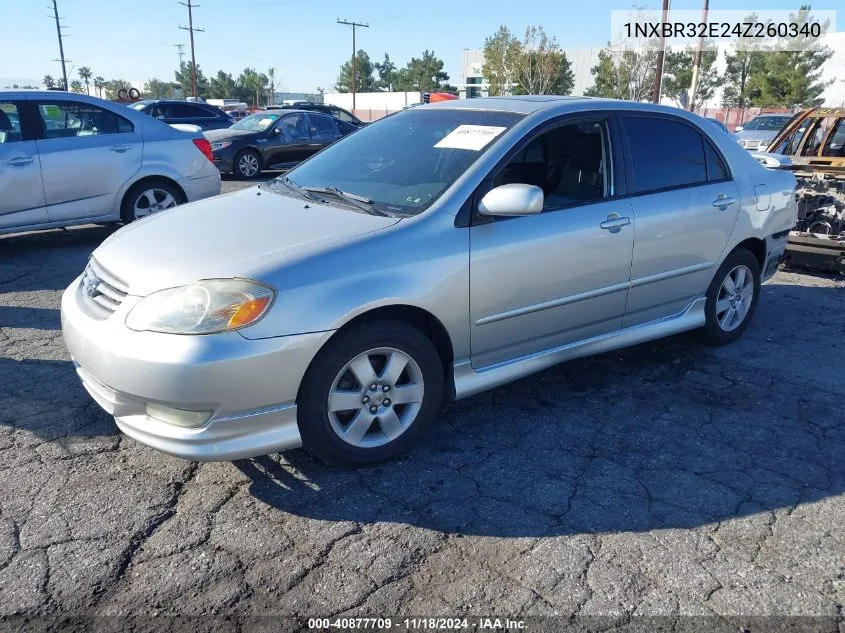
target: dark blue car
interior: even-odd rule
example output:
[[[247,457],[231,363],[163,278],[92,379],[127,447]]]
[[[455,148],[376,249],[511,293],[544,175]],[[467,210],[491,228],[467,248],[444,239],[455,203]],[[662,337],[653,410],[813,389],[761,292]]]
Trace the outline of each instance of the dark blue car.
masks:
[[[204,131],[228,128],[234,121],[220,108],[205,103],[174,100],[141,100],[128,106],[169,124],[188,124],[200,126]]]

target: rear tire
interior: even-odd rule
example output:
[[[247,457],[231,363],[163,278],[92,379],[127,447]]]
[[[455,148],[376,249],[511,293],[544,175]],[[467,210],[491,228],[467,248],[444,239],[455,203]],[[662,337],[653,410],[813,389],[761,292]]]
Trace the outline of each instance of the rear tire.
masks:
[[[739,339],[747,328],[756,309],[760,291],[760,266],[755,256],[745,248],[737,248],[729,254],[715,275],[707,291],[705,309],[706,325],[697,332],[700,339],[709,345],[725,345]]]
[[[121,218],[126,224],[163,210],[182,204],[184,200],[182,193],[169,183],[162,180],[146,180],[135,185],[125,194],[121,209]]]
[[[261,172],[263,166],[261,157],[259,153],[250,149],[246,149],[237,153],[233,162],[233,172],[236,177],[243,180],[248,180],[257,177]]]
[[[392,459],[410,450],[433,422],[443,403],[444,375],[441,360],[432,341],[417,329],[397,321],[377,321],[360,325],[338,335],[318,354],[305,376],[298,399],[298,424],[304,447],[319,459],[331,464],[350,467],[369,465]]]

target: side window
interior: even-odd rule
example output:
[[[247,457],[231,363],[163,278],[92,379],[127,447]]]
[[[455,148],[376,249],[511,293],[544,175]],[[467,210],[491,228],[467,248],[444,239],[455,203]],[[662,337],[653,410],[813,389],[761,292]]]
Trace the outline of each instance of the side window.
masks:
[[[340,135],[337,125],[332,117],[312,113],[308,115],[310,122],[310,132],[313,140],[319,142],[331,142],[337,139]]]
[[[18,142],[22,140],[21,128],[19,112],[17,106],[10,102],[0,102],[0,144],[4,144]]]
[[[702,136],[690,126],[673,119],[644,116],[629,116],[623,117],[630,148],[633,173],[633,189],[636,194],[670,188],[707,183],[707,172]]]
[[[346,111],[336,107],[331,108],[331,114],[340,120],[345,122],[350,123],[354,121],[353,117]]]
[[[80,102],[68,101],[56,101],[37,103],[37,109],[45,130],[46,139],[59,138],[78,137],[113,134],[132,132],[134,128],[131,122],[116,114],[94,105]]]
[[[544,210],[559,209],[600,200],[608,196],[608,182],[607,128],[604,122],[593,121],[560,125],[531,140],[518,154],[493,177],[493,187],[513,183],[523,183],[540,187],[545,194]]]
[[[731,179],[729,173],[722,159],[713,147],[709,141],[704,141],[707,164],[707,174],[709,182],[718,182]]]
[[[822,156],[831,157],[845,157],[845,125],[842,124],[845,119],[840,118],[836,123],[835,128],[828,139],[822,152]]]
[[[308,143],[311,137],[310,136],[307,122],[304,114],[297,113],[284,117],[279,124],[282,138],[289,144],[300,143]]]

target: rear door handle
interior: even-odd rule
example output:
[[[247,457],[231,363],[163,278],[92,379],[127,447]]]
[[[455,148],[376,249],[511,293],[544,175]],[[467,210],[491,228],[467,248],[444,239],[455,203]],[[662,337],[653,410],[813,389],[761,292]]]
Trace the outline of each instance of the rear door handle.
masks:
[[[14,166],[22,166],[30,163],[35,159],[32,157],[16,157],[8,160],[7,163]]]
[[[131,145],[115,145],[110,148],[112,152],[113,151],[119,153],[123,153],[133,148],[132,147]]]
[[[630,217],[621,217],[615,213],[610,213],[606,220],[600,223],[599,227],[612,233],[618,233],[625,226],[629,225],[631,221]]]
[[[725,196],[724,193],[716,198],[712,203],[713,206],[723,210],[736,202],[735,198]]]

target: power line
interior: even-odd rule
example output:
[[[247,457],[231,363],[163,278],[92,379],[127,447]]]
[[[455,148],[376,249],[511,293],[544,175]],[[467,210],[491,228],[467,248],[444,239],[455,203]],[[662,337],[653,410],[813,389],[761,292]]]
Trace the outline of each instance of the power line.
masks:
[[[197,5],[192,5],[191,0],[187,0],[187,2],[180,2],[178,3],[188,8],[189,23],[189,27],[179,26],[180,29],[189,31],[190,35],[191,54],[192,62],[192,91],[195,98],[197,97],[197,74],[195,57],[194,36],[194,32],[204,32],[204,29],[194,28],[192,20],[192,9],[200,7]]]
[[[337,19],[337,23],[350,26],[352,27],[352,105],[353,115],[356,108],[356,90],[357,86],[356,61],[356,28],[358,27],[369,28],[369,24],[363,23],[350,22],[346,20]]]
[[[66,67],[66,62],[63,49],[63,36],[62,34],[60,20],[57,7],[57,0],[52,0],[53,10],[56,26],[60,55],[60,59],[55,61],[61,61],[63,77],[64,90],[68,91],[68,83]]]

